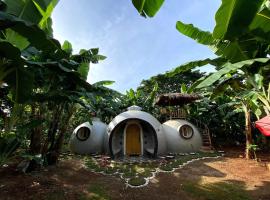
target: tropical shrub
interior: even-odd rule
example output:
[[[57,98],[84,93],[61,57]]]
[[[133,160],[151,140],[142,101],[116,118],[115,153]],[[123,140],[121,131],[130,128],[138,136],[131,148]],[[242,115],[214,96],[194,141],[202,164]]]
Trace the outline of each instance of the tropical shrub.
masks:
[[[269,21],[270,11],[270,4],[268,0],[245,1],[246,0],[222,0],[222,3],[215,16],[216,24],[212,34],[207,31],[203,31],[191,24],[186,24],[180,21],[177,22],[176,27],[179,32],[191,38],[201,44],[209,46],[218,57],[214,59],[207,58],[203,60],[193,61],[182,65],[172,70],[168,75],[173,76],[188,70],[208,64],[215,66],[217,71],[199,80],[191,86],[191,90],[207,91],[212,93],[212,96],[225,95],[226,89],[233,90],[230,94],[232,99],[237,100],[242,105],[241,109],[245,115],[246,152],[246,157],[249,158],[250,154],[248,146],[252,144],[251,121],[252,113],[258,117],[264,113],[265,102],[263,106],[258,100],[260,99],[258,93],[262,92],[261,88],[254,87],[251,80],[256,80],[256,76],[260,76],[264,78],[262,82],[263,86],[269,85],[269,37],[270,25]],[[133,4],[141,14],[143,12],[137,7],[144,8],[144,1],[137,2],[140,6]],[[151,8],[154,14],[161,8],[152,4]],[[159,4],[162,5],[163,1],[159,0]],[[147,15],[151,17],[154,15]]]
[[[4,138],[13,131],[19,143],[29,140],[29,144],[25,146],[30,154],[34,156],[41,154],[48,164],[52,164],[57,161],[64,139],[67,134],[69,121],[78,108],[78,105],[88,108],[82,97],[101,95],[102,86],[98,85],[93,86],[86,82],[90,63],[95,63],[107,57],[98,54],[99,50],[97,48],[87,50],[83,49],[77,54],[72,54],[72,45],[67,41],[61,46],[59,42],[53,38],[51,14],[58,1],[59,0],[38,0],[32,1],[6,0],[0,2],[0,78],[1,94],[4,98],[1,101],[1,138]]]

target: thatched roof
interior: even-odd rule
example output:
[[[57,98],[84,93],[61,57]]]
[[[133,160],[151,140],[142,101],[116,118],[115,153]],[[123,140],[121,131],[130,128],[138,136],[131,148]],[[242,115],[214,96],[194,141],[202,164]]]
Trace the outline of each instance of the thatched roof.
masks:
[[[167,94],[163,94],[157,97],[155,103],[155,105],[165,106],[169,106],[184,105],[192,102],[201,98],[203,98],[202,97],[196,94],[192,94],[174,93],[169,93]]]

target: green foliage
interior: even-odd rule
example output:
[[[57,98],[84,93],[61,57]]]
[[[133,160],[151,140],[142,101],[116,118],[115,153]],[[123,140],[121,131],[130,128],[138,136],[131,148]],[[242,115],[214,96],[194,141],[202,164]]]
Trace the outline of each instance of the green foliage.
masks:
[[[257,65],[261,63],[264,65],[266,65],[269,63],[270,59],[268,58],[256,58],[258,59],[245,60],[240,62],[234,63],[233,64],[228,62],[223,65],[219,71],[210,75],[203,81],[197,86],[197,88],[201,88],[206,87],[211,85],[217,81],[220,80],[221,77],[228,74],[232,74],[236,73],[238,69],[245,67],[252,67],[253,65]]]
[[[126,108],[123,104],[123,95],[120,93],[114,90],[107,88],[106,86],[111,84],[114,82],[112,81],[102,81],[95,83],[92,85],[95,91],[91,93],[86,93],[84,98],[82,98],[83,101],[87,110],[85,109],[79,109],[77,114],[76,112],[76,116],[74,120],[77,122],[79,120],[81,123],[87,121],[93,114],[100,118],[104,122],[108,123],[118,114],[125,108]],[[78,125],[80,124],[76,124],[76,126]]]
[[[253,20],[261,6],[264,1],[265,0],[223,0],[221,5],[217,12],[215,17],[216,21],[216,25],[213,32],[213,37],[219,39],[228,39],[230,40],[243,34],[247,32],[248,32],[248,28],[250,24]]]
[[[215,43],[215,41],[211,33],[207,31],[203,31],[196,27],[195,27],[191,24],[186,24],[180,21],[179,20],[176,24],[176,29],[183,34],[193,39],[199,43],[205,45],[211,45]]]
[[[60,43],[59,45],[58,41],[54,40],[42,30],[37,26],[38,22],[36,23],[29,21],[23,20],[23,18],[18,15],[11,15],[10,12],[0,12],[0,18],[1,26],[0,26],[2,31],[9,28],[16,33],[14,33],[9,31],[8,33],[13,34],[17,33],[21,36],[12,40],[17,40],[15,39],[20,40],[22,36],[23,37],[27,39],[29,43],[38,49],[46,51],[61,50]],[[7,33],[3,34],[7,37],[8,37]],[[32,19],[35,19],[32,15],[31,16]],[[13,36],[8,36],[11,37],[15,37]],[[32,1],[28,1],[26,2],[30,2]]]
[[[18,33],[10,29],[7,29],[5,32],[5,41],[9,42],[9,43],[13,44],[13,45],[21,50],[26,49],[29,44],[28,40],[24,37],[22,36]]]
[[[62,50],[63,50],[69,55],[71,55],[73,50],[72,48],[72,44],[68,41],[64,41],[63,45],[62,46]]]
[[[173,169],[174,168],[170,165],[162,165],[160,168],[161,170],[166,171],[172,171]]]
[[[249,117],[251,112],[258,118],[264,113],[269,114],[269,99],[262,85],[268,85],[267,78],[269,75],[269,35],[270,26],[269,19],[270,14],[269,1],[263,0],[223,0],[221,5],[217,12],[215,17],[216,21],[216,25],[212,33],[201,30],[191,24],[186,24],[182,22],[177,22],[176,27],[178,31],[201,44],[209,46],[218,57],[215,59],[208,59],[190,62],[178,67],[167,74],[171,76],[208,64],[214,65],[217,71],[196,81],[190,88],[188,92],[195,91],[200,92],[210,99],[215,104],[218,102],[228,104],[232,101],[238,105],[234,110],[230,111],[225,115],[221,112],[221,116],[225,117],[220,119],[219,123],[227,118],[235,115],[239,115],[242,110],[245,114],[246,126],[250,123]],[[204,114],[209,113],[206,109],[199,107],[201,105],[192,107],[191,114],[194,107],[197,111],[202,110]],[[247,144],[251,142],[250,129],[246,128]],[[208,108],[212,106],[206,104],[208,100],[204,100],[200,102]],[[226,121],[229,127],[234,123],[232,119],[231,122]],[[258,88],[254,82],[261,84]],[[238,126],[243,125],[242,123],[237,123]],[[260,76],[265,78],[265,83],[263,80]],[[229,96],[228,99],[223,96],[225,95]],[[196,114],[192,116],[197,116],[200,114]]]
[[[143,110],[148,112],[152,114],[156,117],[161,121],[166,120],[165,116],[160,113],[160,108],[154,105],[156,97],[161,94],[170,93],[181,92],[181,89],[184,93],[184,91],[189,94],[191,85],[198,79],[204,75],[198,71],[192,71],[187,69],[180,73],[175,72],[180,69],[176,69],[173,73],[170,72],[154,76],[147,80],[143,80],[140,84],[136,91],[131,90],[126,94],[125,98],[127,98],[126,105],[133,105],[135,104],[143,108]]]
[[[0,138],[0,166],[1,166],[6,163],[8,158],[14,153],[19,146],[20,144],[20,142],[16,137],[12,136],[10,137],[4,138]]]
[[[4,0],[7,6],[7,12],[22,19],[23,20],[28,21],[34,24],[38,24],[40,28],[44,30],[50,35],[52,34],[51,21],[50,17],[54,8],[57,4],[59,0],[35,0],[37,1],[31,0],[26,1],[16,0]]]
[[[268,33],[270,30],[269,22],[270,20],[270,14],[269,7],[268,9],[265,5],[256,15],[253,21],[252,22],[249,26],[250,29],[252,30],[256,30],[260,29],[264,31],[262,32]]]
[[[155,16],[155,15],[158,11],[164,2],[164,0],[132,0],[132,2],[134,6],[141,15],[145,17],[151,17]]]
[[[83,49],[79,54],[72,55],[72,45],[67,41],[61,46],[59,42],[52,38],[52,28],[51,13],[59,0],[30,0],[24,1],[14,0],[6,0],[4,4],[1,0],[0,23],[1,34],[0,37],[0,85],[2,89],[2,83],[8,91],[5,95],[9,95],[13,105],[5,108],[11,115],[10,117],[1,110],[1,119],[4,123],[4,131],[2,135],[7,135],[12,131],[16,131],[16,138],[23,141],[30,140],[30,149],[31,155],[38,155],[42,152],[42,159],[46,159],[49,163],[55,163],[59,154],[65,138],[70,132],[69,122],[76,110],[81,108],[78,104],[85,107],[89,113],[89,107],[84,100],[90,96],[96,99],[106,95],[104,87],[99,85],[93,86],[86,82],[90,63],[96,63],[107,58],[99,54],[99,49],[95,48],[87,50]],[[18,107],[20,111],[27,109],[27,112],[16,114]],[[24,146],[28,148],[29,144]]]
[[[52,27],[52,22],[51,15],[55,6],[56,6],[59,1],[60,0],[52,0],[46,1],[44,0],[44,4],[39,4],[35,2],[34,1],[35,5],[41,14],[42,16],[42,18],[39,23],[39,27],[47,33],[48,35],[52,36],[53,32]]]
[[[84,80],[87,80],[87,78],[89,70],[89,63],[81,63],[78,69],[79,74],[81,75]]]
[[[251,150],[256,152],[258,149],[258,145],[252,144],[248,145],[247,148],[249,148]]]
[[[207,58],[207,59],[195,61],[189,62],[181,65],[170,71],[166,73],[166,76],[170,77],[174,77],[178,75],[178,73],[180,77],[185,72],[189,72],[193,69],[197,67],[203,66],[209,64],[216,66],[219,66],[223,64],[225,60],[222,58],[211,59]]]

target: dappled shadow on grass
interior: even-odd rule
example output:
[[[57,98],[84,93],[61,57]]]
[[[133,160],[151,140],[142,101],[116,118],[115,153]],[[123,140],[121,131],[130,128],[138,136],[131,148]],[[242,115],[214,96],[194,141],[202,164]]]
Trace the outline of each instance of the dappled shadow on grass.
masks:
[[[89,186],[88,186],[86,190],[81,194],[80,194],[78,199],[81,200],[90,200],[88,199],[95,200],[109,200],[110,198],[107,191],[104,186],[104,185],[97,184],[93,184]]]
[[[121,188],[123,184],[115,178],[109,177],[105,177],[102,175],[92,173],[82,168],[79,160],[74,159],[74,160],[65,161],[61,162],[58,166],[51,166],[43,170],[44,171],[33,172],[30,174],[25,174],[16,172],[14,168],[5,169],[5,170],[0,169],[0,200],[27,199],[51,200],[55,199],[59,200],[66,199],[70,200],[81,199],[89,199],[88,197],[92,197],[90,199],[106,199],[105,196],[100,194],[96,188],[90,187],[91,186],[101,185],[102,188],[109,186],[112,182],[116,185]]]
[[[270,200],[270,180],[268,181],[263,181],[262,185],[258,186],[256,186],[256,189],[252,190],[250,190],[250,194],[258,199],[263,200]]]
[[[266,200],[270,199],[270,181],[248,180],[248,177],[256,176],[258,172],[260,175],[257,179],[261,176],[262,171],[266,176],[268,172],[254,161],[250,161],[242,160],[242,165],[238,165],[238,168],[234,169],[239,172],[239,178],[237,175],[231,179],[232,174],[224,173],[224,170],[221,171],[218,169],[207,165],[212,164],[213,160],[209,159],[210,160],[200,161],[197,163],[193,163],[181,169],[170,175],[166,175],[160,174],[156,180],[151,181],[150,187],[152,187],[151,191],[161,191],[168,194],[173,198],[181,197],[181,199],[190,199],[207,200],[218,199],[225,200],[229,199],[236,200],[247,200],[252,199],[257,200],[259,199]],[[259,169],[253,168],[256,170],[252,173],[243,174],[242,172],[245,167],[247,167],[246,164],[253,162],[253,165],[258,167]],[[222,165],[226,162],[232,162],[226,158],[222,158],[217,161]],[[160,199],[166,199],[166,195],[165,197]],[[235,165],[230,164],[230,165],[235,167]],[[169,177],[174,175],[174,178]],[[268,175],[264,180],[267,180]]]
[[[257,186],[256,189],[252,190],[248,190],[245,183],[241,181],[231,180],[227,180],[225,181],[218,182],[212,183],[207,183],[203,184],[198,182],[185,182],[182,187],[182,189],[196,199],[217,200],[215,199],[222,200],[260,200],[258,199],[265,200],[269,200],[270,196],[269,191],[265,191],[270,189],[270,182],[263,182],[262,186]]]
[[[248,196],[250,196],[245,189],[245,185],[242,182],[229,180],[225,182],[219,182],[202,184],[198,183],[190,182],[185,182],[182,187],[183,190],[191,195],[192,197],[197,198],[211,200],[248,200],[252,199]]]
[[[177,170],[175,174],[177,174],[181,176],[181,178],[185,178],[185,177],[189,179],[193,179],[197,181],[197,179],[199,179],[204,176],[207,177],[212,177],[221,178],[226,176],[226,174],[206,164],[207,163],[209,162],[210,163],[217,160],[215,160],[210,158],[202,161],[192,163],[186,166],[181,169]],[[222,162],[226,160],[225,158],[219,158],[219,161],[223,161]]]

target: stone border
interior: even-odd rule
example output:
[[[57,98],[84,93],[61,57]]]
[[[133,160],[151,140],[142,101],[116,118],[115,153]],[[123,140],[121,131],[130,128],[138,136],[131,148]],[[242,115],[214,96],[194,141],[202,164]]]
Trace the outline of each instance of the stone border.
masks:
[[[189,164],[195,161],[207,159],[211,158],[216,159],[220,158],[221,157],[225,155],[222,154],[221,156],[207,157],[205,157],[193,159],[184,163],[183,164],[178,166],[177,168],[173,168],[173,170],[169,171],[162,170],[158,168],[155,170],[157,171],[153,173],[155,174],[151,177],[144,178],[146,181],[146,183],[142,185],[138,186],[135,186],[128,184],[128,181],[126,181],[126,186],[128,187],[135,188],[139,188],[147,186],[149,184],[150,180],[154,178],[157,174],[162,173],[172,173],[176,171],[178,169],[180,169]]]
[[[193,162],[201,160],[213,158],[211,159],[217,159],[224,156],[224,154],[222,154],[220,155],[211,157],[209,156],[198,158],[192,159],[182,164],[175,168],[174,168],[170,171],[161,170],[160,168],[155,168],[155,172],[151,172],[153,176],[144,178],[146,182],[143,184],[138,186],[134,186],[128,183],[128,180],[129,182],[130,178],[124,178],[123,175],[124,173],[115,172],[111,174],[108,174],[104,172],[106,171],[97,172],[92,169],[87,168],[87,167],[84,163],[84,167],[88,169],[89,170],[94,173],[99,174],[110,176],[113,176],[120,175],[120,178],[125,181],[126,189],[127,187],[134,188],[140,188],[144,187],[148,185],[151,179],[155,178],[157,174],[162,173],[172,173],[176,171],[178,169],[180,169],[189,164]]]

